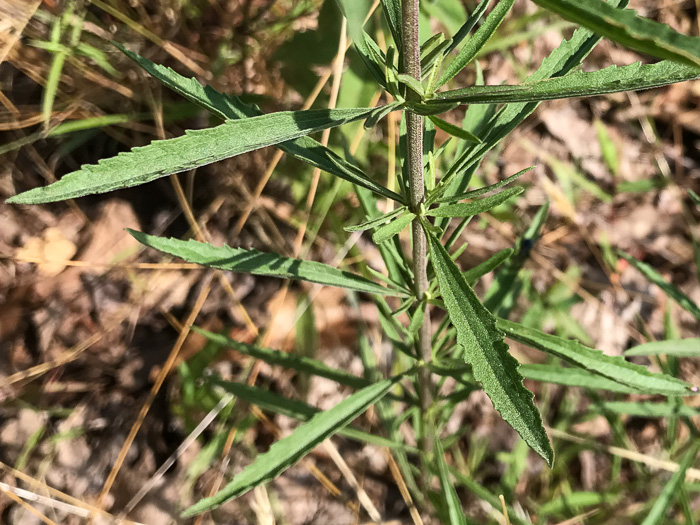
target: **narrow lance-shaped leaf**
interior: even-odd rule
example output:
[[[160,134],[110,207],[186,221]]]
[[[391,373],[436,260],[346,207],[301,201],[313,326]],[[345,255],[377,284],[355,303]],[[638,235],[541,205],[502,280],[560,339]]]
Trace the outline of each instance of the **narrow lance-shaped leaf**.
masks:
[[[678,357],[700,357],[700,338],[689,338],[691,339],[673,340],[655,341],[638,345],[626,351],[624,355],[631,356],[647,356],[666,355]]]
[[[406,292],[393,288],[386,288],[361,276],[314,261],[307,261],[285,257],[277,254],[231,247],[224,245],[220,247],[192,240],[182,240],[149,235],[129,229],[129,233],[144,245],[197,264],[218,269],[305,281],[331,286],[341,287],[374,294],[406,296]]]
[[[515,85],[476,86],[438,93],[427,104],[441,104],[446,101],[468,104],[488,104],[522,102],[531,102],[556,99],[593,96],[602,94],[649,89],[689,80],[700,78],[700,68],[679,64],[669,60],[653,64],[636,63],[626,66],[611,66],[601,70],[590,72],[577,72],[561,77]]]
[[[517,360],[512,357],[504,340],[504,334],[496,325],[495,319],[483,306],[441,243],[427,231],[431,256],[441,291],[450,319],[456,330],[458,343],[464,350],[464,358],[472,367],[474,376],[481,384],[502,416],[541,457],[551,466],[553,462],[554,455],[539,414],[533,402],[533,394],[523,386]]]
[[[395,378],[381,381],[356,392],[329,410],[319,413],[306,423],[296,428],[291,435],[274,443],[266,453],[259,455],[225,487],[214,496],[201,500],[183,513],[185,517],[192,516],[217,507],[225,502],[242,494],[265,482],[275,478],[306,455],[317,445],[343,428],[384,396],[403,376],[398,376]]]
[[[391,33],[398,48],[401,49],[401,42],[402,38],[401,33],[402,13],[401,6],[401,0],[381,0],[382,5]]]
[[[33,204],[51,202],[140,185],[168,175],[192,169],[264,147],[297,138],[315,132],[367,117],[373,109],[361,108],[283,112],[236,120],[231,120],[212,128],[188,131],[185,135],[172,139],[155,141],[144,147],[138,147],[114,157],[102,160],[96,165],[85,165],[79,170],[64,176],[61,180],[46,187],[36,188],[8,199],[10,203]]]
[[[438,217],[464,217],[476,215],[490,210],[502,204],[511,198],[521,194],[525,189],[521,187],[516,188],[511,188],[500,192],[494,195],[468,203],[453,204],[443,205],[437,208],[431,209],[426,212],[426,215]]]
[[[639,393],[643,393],[642,390],[630,387],[580,368],[568,368],[556,365],[522,364],[519,369],[522,375],[527,379],[541,382],[557,384],[566,386],[586,388],[594,390],[605,390],[624,394]]]
[[[262,111],[256,106],[243,103],[239,98],[223,94],[208,86],[203,86],[194,79],[184,77],[167,67],[152,62],[115,43],[115,45],[133,61],[170,89],[222,119],[238,119],[263,115]],[[379,195],[403,203],[402,197],[372,180],[359,169],[311,137],[305,136],[289,142],[283,142],[277,145],[280,149],[298,159],[333,175],[370,190]]]
[[[634,10],[617,8],[601,0],[533,0],[539,5],[558,14],[564,18],[588,28],[598,34],[632,49],[661,58],[674,60],[690,65],[700,66],[700,38],[688,36],[677,32],[667,25],[637,15]]]
[[[453,36],[451,44],[446,53],[447,54],[451,53],[464,39],[471,31],[476,24],[481,18],[488,7],[491,0],[482,0],[475,8],[471,15],[467,19],[454,36]]]
[[[494,147],[506,136],[526,119],[538,106],[539,102],[507,104],[486,124],[482,127],[483,131],[476,134],[482,139],[483,143],[466,149],[451,166],[443,177],[434,194],[435,199],[444,193],[448,196],[465,190],[458,184],[452,184],[455,177],[459,174],[467,172],[471,169]],[[550,78],[564,76],[578,66],[600,40],[599,36],[586,29],[577,29],[569,40],[565,40],[545,59],[537,70],[527,78],[528,83]],[[610,4],[616,6],[626,6],[628,0],[610,0]]]
[[[624,358],[617,356],[609,356],[598,350],[589,348],[574,340],[570,340],[546,333],[536,329],[502,319],[498,319],[497,326],[504,331],[508,337],[526,345],[543,351],[567,361],[577,366],[620,383],[645,392],[670,395],[688,395],[692,393],[690,385],[669,375],[652,373],[644,367],[628,362]]]
[[[458,55],[449,65],[439,78],[435,87],[440,87],[451,80],[466,66],[472,61],[479,51],[493,35],[504,19],[507,14],[513,6],[515,0],[500,0],[498,4],[491,11],[482,25],[466,43]]]
[[[409,212],[401,216],[387,224],[377,229],[371,238],[375,244],[381,244],[387,241],[399,233],[415,219],[415,214]]]
[[[511,247],[498,252],[485,261],[470,269],[464,272],[463,275],[466,281],[471,285],[484,275],[492,271],[512,256],[514,251]]]
[[[435,126],[452,135],[467,142],[476,144],[481,143],[481,139],[469,131],[461,127],[457,126],[435,116],[429,116],[429,118],[435,125]]]
[[[516,180],[526,173],[534,169],[534,166],[524,169],[496,183],[460,194],[436,199],[436,202],[443,203],[451,203],[470,198],[474,198],[505,186]],[[435,201],[429,197],[426,202],[427,204],[431,204]]]
[[[623,415],[630,415],[643,418],[665,418],[694,417],[700,415],[700,409],[675,402],[667,403],[615,401],[613,402],[601,402],[600,409],[610,412]],[[589,409],[595,411],[597,407],[593,406]]]
[[[661,274],[660,274],[649,265],[638,260],[624,252],[619,251],[619,254],[645,276],[648,280],[662,289],[664,293],[674,300],[687,311],[700,320],[700,307],[688,296],[682,292],[675,286],[665,280]]]
[[[344,231],[350,232],[365,231],[369,229],[383,225],[387,221],[406,211],[406,206],[402,206],[378,217],[373,218],[357,225],[344,227]]]

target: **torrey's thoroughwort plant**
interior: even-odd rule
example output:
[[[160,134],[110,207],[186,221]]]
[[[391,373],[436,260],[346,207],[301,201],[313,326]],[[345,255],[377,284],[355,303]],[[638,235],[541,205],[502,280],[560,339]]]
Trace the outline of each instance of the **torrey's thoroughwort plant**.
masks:
[[[277,476],[328,437],[337,434],[391,447],[415,500],[423,507],[430,502],[449,523],[466,523],[444,458],[441,431],[453,406],[477,388],[483,388],[504,420],[551,466],[555,457],[532,394],[525,388],[518,362],[509,352],[505,337],[562,358],[572,366],[564,368],[530,365],[523,373],[535,380],[674,396],[691,395],[696,389],[669,375],[652,373],[645,368],[567,340],[507,320],[509,295],[515,278],[546,216],[546,205],[513,249],[500,252],[476,267],[463,272],[454,262],[461,249],[454,246],[470,218],[519,195],[523,188],[504,189],[527,170],[485,188],[469,189],[470,181],[484,156],[532,113],[541,101],[644,89],[700,78],[700,39],[683,35],[625,8],[628,0],[532,0],[582,27],[555,49],[523,84],[446,88],[464,68],[470,66],[511,10],[515,0],[482,0],[455,34],[419,40],[419,0],[381,0],[381,7],[391,40],[385,50],[363,29],[369,8],[368,1],[338,0],[356,49],[375,82],[385,91],[384,103],[376,107],[278,112],[270,114],[154,63],[115,43],[123,53],[163,84],[223,121],[219,125],[141,147],[64,176],[59,182],[14,196],[8,202],[23,204],[47,203],[134,186],[274,144],[286,153],[353,184],[368,219],[347,231],[370,231],[385,263],[387,274],[342,271],[325,264],[289,258],[277,254],[130,232],[142,244],[183,259],[213,268],[306,281],[371,294],[379,310],[386,337],[409,365],[393,377],[381,377],[365,347],[366,378],[358,377],[311,359],[239,343],[213,334],[207,335],[256,358],[349,385],[357,391],[331,409],[320,413],[307,404],[290,411],[305,422],[258,457],[215,496],[203,499],[185,511],[187,517],[209,510]],[[395,192],[370,178],[354,159],[340,155],[308,136],[312,133],[362,119],[370,128],[390,112],[401,112],[400,161]],[[655,63],[611,67],[586,73],[579,67],[602,36],[662,60]],[[374,404],[386,426],[385,436],[370,435],[347,425]],[[405,445],[394,408],[399,405],[410,415],[419,449]],[[274,411],[276,403],[253,389],[228,384],[227,388],[240,397]],[[470,285],[500,265],[496,282],[481,301]],[[461,141],[452,156],[445,147],[435,148],[435,127]],[[463,127],[455,126],[439,116],[461,105],[469,105]],[[439,395],[437,386],[447,375],[456,379],[461,388],[446,398]],[[405,253],[397,234],[406,228],[411,230],[412,254]],[[376,204],[380,198],[395,201],[391,212],[381,215]],[[411,322],[406,328],[395,318],[397,312],[408,312]],[[409,457],[419,455],[422,474],[418,475]],[[440,491],[427,499],[436,476]],[[401,304],[393,313],[389,304]]]

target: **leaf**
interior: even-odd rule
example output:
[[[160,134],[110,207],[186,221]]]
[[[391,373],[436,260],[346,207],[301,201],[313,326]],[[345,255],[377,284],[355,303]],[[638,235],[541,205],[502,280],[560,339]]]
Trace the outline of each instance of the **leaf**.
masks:
[[[665,403],[613,401],[615,402],[603,402],[599,405],[602,410],[622,415],[629,415],[644,418],[664,418],[687,417],[692,417],[700,415],[700,409],[694,407],[676,403]],[[595,406],[590,408],[595,411]]]
[[[352,232],[365,231],[372,228],[377,227],[383,224],[387,221],[393,218],[402,213],[406,210],[406,206],[401,206],[388,213],[382,215],[368,220],[360,224],[351,226],[344,227],[343,229],[348,232]]]
[[[368,385],[368,381],[343,370],[335,369],[326,365],[322,362],[315,359],[281,351],[256,346],[240,342],[228,337],[193,326],[192,330],[206,337],[208,340],[250,356],[269,364],[328,379],[337,383],[355,388],[361,388]]]
[[[625,356],[649,356],[666,355],[678,357],[696,357],[700,356],[700,338],[689,338],[691,339],[655,341],[638,345],[625,351]]]
[[[402,29],[401,25],[402,19],[401,0],[381,0],[383,10],[395,43],[398,48],[401,48],[401,41],[402,37],[401,33]]]
[[[444,191],[449,197],[453,179],[459,174],[467,172],[471,169],[493,148],[525,119],[537,108],[539,102],[507,104],[487,123],[482,127],[483,131],[477,134],[484,143],[465,149],[444,175],[434,194],[435,198],[440,197]],[[569,40],[565,40],[545,59],[537,70],[527,78],[527,82],[533,82],[553,77],[564,76],[578,66],[599,41],[600,37],[586,29],[577,29]],[[612,5],[626,5],[628,0],[609,0]]]
[[[570,368],[557,365],[523,364],[519,369],[524,378],[536,381],[574,387],[588,388],[594,390],[605,390],[613,392],[628,394],[635,393],[644,393],[641,390],[630,387],[580,368]]]
[[[426,211],[426,215],[438,217],[462,217],[473,216],[490,210],[502,204],[511,198],[520,194],[525,190],[521,187],[507,189],[491,196],[468,203],[453,204],[443,205],[437,208],[431,209]]]
[[[546,462],[551,467],[554,456],[539,414],[533,402],[533,394],[522,385],[522,377],[518,371],[518,362],[512,357],[504,340],[504,334],[496,325],[495,319],[483,306],[464,278],[464,277],[440,242],[432,234],[427,233],[433,265],[438,279],[440,291],[446,306],[449,317],[457,332],[457,341],[460,347],[464,349],[464,358],[471,365],[475,379],[480,382],[501,415]]]
[[[429,118],[435,125],[435,126],[456,137],[471,143],[481,143],[481,139],[480,139],[469,131],[463,128],[450,123],[433,115],[429,116]]]
[[[700,78],[700,69],[666,60],[653,64],[643,64],[639,62],[626,66],[612,66],[593,72],[580,71],[561,77],[514,85],[476,86],[437,93],[427,104],[441,104],[445,102],[458,102],[462,104],[488,104],[522,102],[533,102],[547,100],[591,96],[624,91],[634,91],[655,88],[679,82]]]
[[[563,359],[579,367],[617,382],[648,393],[671,395],[691,395],[690,386],[684,382],[666,374],[656,374],[651,372],[644,367],[628,362],[624,358],[617,356],[609,356],[600,351],[586,347],[574,340],[570,340],[546,333],[536,329],[502,319],[498,319],[496,325],[505,332],[507,337],[524,344]]]
[[[183,77],[171,69],[154,63],[136,54],[117,43],[113,43],[130,59],[167,87],[189,100],[224,120],[245,118],[264,115],[258,107],[243,103],[239,98],[225,95],[208,86],[203,86],[194,79]],[[296,158],[352,183],[368,189],[387,198],[403,203],[404,199],[399,195],[376,183],[366,175],[357,167],[343,159],[319,142],[309,137],[302,137],[290,142],[283,142],[276,146]]]
[[[659,58],[668,59],[690,65],[700,66],[700,38],[684,35],[663,24],[638,16],[634,10],[617,8],[601,0],[587,0],[583,2],[575,0],[533,0],[539,5],[558,14],[564,18],[581,25],[602,36],[630,48]]]
[[[446,463],[444,451],[439,437],[435,434],[434,439],[434,457],[437,464],[437,468],[440,485],[440,492],[446,508],[449,521],[449,525],[467,525],[466,517],[462,509],[461,504],[451,479],[448,467]]]
[[[469,198],[477,197],[507,185],[516,180],[520,177],[535,168],[533,166],[522,170],[496,183],[477,189],[473,190],[457,195],[437,199],[437,202],[442,203],[450,203],[455,202]],[[432,204],[432,201],[429,197],[426,202]]]
[[[10,198],[7,203],[33,204],[57,201],[139,185],[174,173],[178,173],[264,147],[294,139],[313,132],[337,126],[367,117],[373,110],[365,108],[353,109],[317,110],[282,112],[236,120],[230,120],[218,126],[201,130],[189,130],[185,135],[172,139],[155,141],[145,147],[138,147],[114,157],[102,160],[96,165],[85,165],[79,170],[64,176],[61,180],[46,187],[36,188]]]
[[[297,462],[319,444],[342,429],[385,395],[403,376],[381,381],[356,392],[329,410],[317,413],[306,423],[296,428],[289,436],[274,443],[266,453],[261,454],[216,495],[201,500],[183,513],[183,517],[189,517],[216,508],[225,502],[238,496],[261,484],[273,479]]]
[[[451,53],[464,39],[471,31],[484,14],[491,0],[482,0],[475,8],[471,14],[453,37],[449,48],[445,54]]]
[[[688,296],[682,292],[675,286],[665,280],[661,274],[660,274],[649,265],[638,260],[623,251],[618,251],[619,255],[622,257],[646,277],[649,281],[658,286],[666,295],[674,300],[687,311],[693,315],[696,319],[700,320],[700,307]]]
[[[476,57],[477,53],[493,35],[508,13],[513,5],[515,0],[500,0],[487,17],[484,22],[464,46],[439,78],[436,84],[438,88],[448,82],[453,78]]]
[[[466,281],[471,285],[484,275],[492,271],[501,264],[507,260],[513,255],[514,251],[511,247],[498,252],[485,261],[470,269],[464,272],[463,275]]]
[[[361,276],[335,268],[319,262],[294,259],[271,253],[262,252],[252,249],[233,248],[227,245],[216,247],[207,243],[154,236],[128,229],[130,234],[144,245],[197,264],[218,269],[306,281],[330,286],[334,286],[383,295],[393,295],[406,296],[406,293],[398,289],[386,288]]]
[[[695,460],[700,448],[700,443],[695,439],[689,449],[685,454],[679,465],[678,470],[673,474],[661,493],[656,499],[653,506],[645,518],[641,525],[656,525],[666,523],[666,512],[668,508],[678,495],[685,481],[686,472],[691,466]]]
[[[409,212],[401,216],[389,223],[377,229],[371,238],[375,244],[381,244],[387,241],[399,233],[415,219],[415,214]]]

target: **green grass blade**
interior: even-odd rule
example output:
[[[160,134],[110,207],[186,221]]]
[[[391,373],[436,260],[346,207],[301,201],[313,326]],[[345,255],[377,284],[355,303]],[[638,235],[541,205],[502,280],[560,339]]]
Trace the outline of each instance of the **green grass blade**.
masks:
[[[114,43],[124,54],[168,88],[224,120],[233,120],[264,115],[256,106],[243,103],[239,98],[223,94],[208,86],[203,86],[195,79],[183,77],[168,67],[156,64],[147,59],[136,54],[117,43]],[[302,137],[293,141],[280,143],[276,146],[296,158],[345,180],[370,190],[377,194],[404,204],[404,198],[372,180],[359,168],[348,162],[320,143],[310,137]]]
[[[655,270],[649,265],[636,259],[625,252],[618,251],[619,255],[623,257],[628,262],[646,277],[649,281],[658,286],[666,295],[674,300],[687,311],[693,315],[696,319],[700,320],[700,307],[688,296],[682,292],[675,286],[664,279],[662,275]]]
[[[601,0],[533,0],[539,5],[558,14],[564,18],[588,28],[598,34],[634,50],[664,59],[669,59],[689,65],[700,66],[700,38],[684,35],[663,24],[638,16],[634,10],[617,8]]]
[[[171,174],[188,170],[268,146],[295,139],[313,132],[338,126],[348,122],[365,118],[372,110],[365,108],[282,112],[236,120],[230,120],[218,126],[201,130],[188,131],[185,135],[172,139],[155,141],[144,147],[138,147],[114,157],[102,160],[96,165],[85,165],[79,170],[64,176],[61,180],[46,187],[36,188],[8,199],[9,203],[32,204],[58,201],[140,185]]]
[[[641,390],[630,387],[580,368],[568,368],[556,365],[522,364],[519,369],[524,378],[536,381],[574,387],[588,388],[594,390],[605,390],[613,392],[626,394],[637,393],[642,393]]]
[[[343,370],[334,369],[315,359],[290,353],[267,348],[263,348],[240,342],[220,334],[213,333],[193,326],[192,330],[207,338],[208,340],[250,356],[270,364],[293,370],[307,374],[325,378],[353,388],[361,388],[368,385],[368,381]]]
[[[467,525],[466,517],[462,509],[461,504],[451,479],[448,467],[445,460],[445,456],[441,441],[437,435],[434,438],[434,456],[437,467],[438,476],[441,490],[441,494],[447,513],[448,520],[449,525]]]
[[[448,82],[453,78],[474,59],[479,51],[493,35],[503,21],[513,5],[515,0],[500,0],[486,18],[484,22],[471,38],[469,38],[464,46],[442,74],[435,85],[438,88]]]
[[[307,261],[285,257],[277,254],[226,246],[216,247],[208,243],[159,237],[128,229],[129,233],[144,245],[197,264],[218,269],[267,276],[306,281],[331,286],[335,286],[374,294],[407,296],[405,291],[384,287],[361,276],[314,261]]]
[[[686,472],[693,463],[700,449],[700,443],[696,439],[680,462],[678,470],[674,473],[655,502],[652,508],[643,521],[641,525],[657,525],[670,522],[666,520],[666,514],[667,510],[677,496],[685,481]]]
[[[372,237],[373,242],[376,244],[381,244],[387,241],[399,233],[412,222],[416,215],[412,213],[407,213],[403,215],[376,230]]]
[[[463,275],[466,281],[471,285],[484,275],[492,271],[497,267],[509,259],[513,255],[514,251],[511,247],[498,252],[485,261],[470,269],[464,272]]]
[[[438,217],[466,217],[475,215],[486,212],[502,204],[508,200],[520,194],[525,190],[521,187],[507,189],[491,196],[469,203],[451,204],[443,205],[433,209],[426,211],[426,215]]]
[[[346,426],[384,396],[402,377],[395,378],[381,381],[356,392],[329,410],[317,413],[306,423],[296,428],[291,435],[274,443],[266,453],[260,455],[225,487],[214,496],[201,500],[183,513],[185,517],[192,516],[216,508],[225,502],[238,496],[265,482],[275,478],[306,455],[316,446]]]
[[[691,390],[688,384],[669,375],[652,373],[644,367],[628,362],[620,356],[609,356],[598,350],[589,348],[575,341],[548,334],[536,329],[502,319],[498,319],[496,324],[511,339],[558,357],[586,370],[647,393],[671,395],[691,395]]]
[[[533,400],[533,394],[522,385],[522,377],[518,371],[518,363],[510,354],[507,346],[504,341],[504,334],[496,325],[495,319],[481,303],[441,243],[431,233],[427,232],[432,262],[438,279],[440,291],[446,306],[451,322],[456,327],[458,344],[464,349],[464,358],[472,367],[474,376],[481,384],[502,416],[541,457],[551,466],[553,462],[553,453],[539,414]]]
[[[611,401],[600,403],[600,409],[617,414],[625,415],[629,415],[642,418],[661,418],[694,417],[700,415],[700,409],[682,404],[674,403],[633,402],[621,401]],[[597,408],[591,407],[592,411]]]
[[[700,338],[691,338],[689,339],[656,341],[642,344],[625,351],[625,356],[651,356],[666,355],[678,357],[696,357],[700,356]]]
[[[428,104],[441,104],[447,101],[465,104],[485,104],[529,102],[568,98],[585,97],[624,91],[633,91],[649,89],[700,78],[700,69],[666,60],[655,64],[643,64],[639,62],[626,66],[612,66],[593,72],[577,72],[561,77],[516,85],[476,86],[438,93]]]

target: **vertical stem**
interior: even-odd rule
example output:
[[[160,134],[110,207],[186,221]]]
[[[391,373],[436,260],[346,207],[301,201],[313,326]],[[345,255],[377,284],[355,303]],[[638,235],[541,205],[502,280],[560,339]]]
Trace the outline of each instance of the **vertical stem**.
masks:
[[[423,136],[424,126],[423,117],[410,111],[406,111],[407,135],[407,159],[410,193],[410,209],[416,213],[425,199],[425,192],[423,162]],[[404,73],[420,81],[421,76],[419,32],[419,0],[402,0],[402,25],[403,63]],[[418,300],[423,301],[428,288],[427,271],[427,239],[418,219],[412,222],[413,254],[413,266],[415,293]],[[418,377],[422,419],[420,447],[425,454],[430,452],[432,440],[431,435],[427,431],[430,426],[428,411],[433,401],[433,388],[431,375],[426,365],[419,369]],[[417,353],[425,364],[429,363],[432,355],[431,342],[430,311],[426,305],[425,318],[419,330],[416,346]]]

